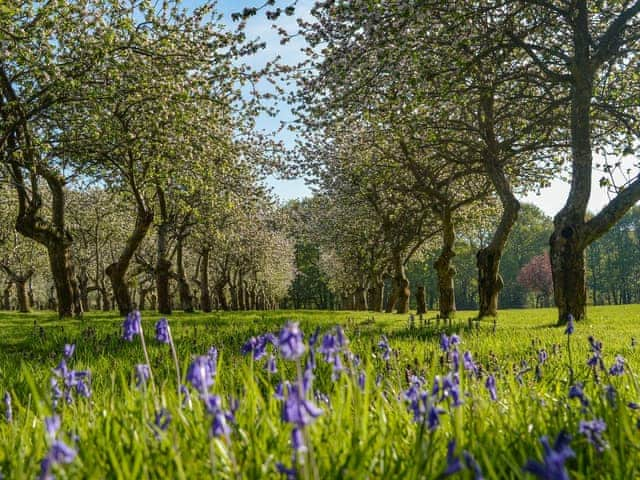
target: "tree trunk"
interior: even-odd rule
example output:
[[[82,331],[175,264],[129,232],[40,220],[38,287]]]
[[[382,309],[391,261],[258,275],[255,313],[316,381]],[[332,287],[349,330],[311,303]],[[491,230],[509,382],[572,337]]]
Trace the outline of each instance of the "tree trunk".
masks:
[[[395,275],[394,279],[395,289],[397,297],[395,304],[397,314],[405,314],[409,312],[410,292],[409,285],[409,281],[407,277],[401,255],[399,252],[394,252],[394,263]]]
[[[440,256],[433,264],[438,276],[439,300],[439,309],[441,318],[451,318],[455,315],[456,309],[455,299],[454,280],[455,270],[451,263],[451,259],[456,255],[453,249],[455,240],[455,234],[450,210],[446,209],[442,216],[443,238],[443,244]]]
[[[12,282],[8,281],[5,286],[4,290],[3,291],[3,310],[11,310],[11,290]]]
[[[201,253],[200,276],[200,298],[201,310],[206,313],[210,313],[212,309],[211,302],[211,298],[209,288],[209,278],[208,274],[209,268],[209,249],[203,249]]]
[[[367,290],[365,284],[360,284],[355,291],[355,310],[360,311],[365,311],[368,309],[367,304],[367,298],[366,294]]]
[[[53,242],[47,247],[51,271],[56,291],[58,312],[60,318],[70,317],[74,316],[77,318],[82,317],[83,311],[77,282],[73,270],[73,266],[71,256],[71,241],[63,241],[61,242]]]
[[[554,298],[558,312],[558,321],[561,325],[566,322],[570,313],[577,321],[586,317],[586,293],[584,249],[580,247],[571,228],[565,228],[560,232],[554,231],[550,239],[550,255],[554,292]]]
[[[229,306],[227,300],[225,291],[226,281],[221,281],[215,284],[215,290],[218,302],[219,308],[225,311],[229,311]]]
[[[134,255],[143,241],[153,221],[154,216],[152,211],[147,208],[143,200],[139,197],[138,201],[135,226],[128,238],[116,262],[109,265],[105,270],[106,275],[109,277],[120,315],[125,316],[133,310],[133,306],[130,292],[125,279],[127,270]]]
[[[183,249],[184,236],[180,235],[177,240],[176,250],[177,260],[177,270],[176,274],[177,278],[180,301],[182,310],[187,313],[193,313],[194,309],[190,287],[184,270]]]
[[[417,307],[416,313],[419,315],[424,314],[427,312],[426,300],[425,287],[422,285],[418,286],[416,297]]]
[[[21,313],[29,313],[29,306],[27,298],[26,287],[26,280],[15,281],[16,293],[18,305],[18,311]]]
[[[369,302],[369,307],[371,311],[382,312],[384,307],[383,305],[384,293],[384,282],[381,277],[378,277],[372,284],[369,290],[370,301]]]
[[[88,277],[86,264],[82,264],[84,265],[80,265],[80,270],[77,279],[80,297],[80,300],[82,305],[83,311],[87,311],[90,309],[89,300],[89,277]]]

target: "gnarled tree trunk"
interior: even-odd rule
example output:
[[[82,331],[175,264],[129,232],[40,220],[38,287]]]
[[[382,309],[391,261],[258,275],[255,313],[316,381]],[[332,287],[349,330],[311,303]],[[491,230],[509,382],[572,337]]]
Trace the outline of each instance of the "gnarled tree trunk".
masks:
[[[439,310],[441,318],[451,318],[455,315],[456,309],[454,283],[455,268],[451,265],[451,261],[455,254],[453,249],[455,240],[455,234],[450,210],[446,209],[442,216],[443,238],[443,245],[440,255],[433,265],[438,275],[439,301]]]
[[[397,314],[404,314],[408,313],[409,309],[410,294],[409,283],[405,270],[401,254],[399,252],[395,252],[393,258],[395,274],[394,279],[394,288],[396,292],[396,301],[395,305]]]
[[[417,290],[416,299],[417,307],[416,312],[418,315],[425,314],[427,311],[426,301],[425,288],[423,285],[419,285]]]

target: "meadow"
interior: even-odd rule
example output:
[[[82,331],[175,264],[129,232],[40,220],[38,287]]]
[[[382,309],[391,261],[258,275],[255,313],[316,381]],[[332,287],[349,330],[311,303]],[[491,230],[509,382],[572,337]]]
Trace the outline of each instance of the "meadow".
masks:
[[[640,476],[640,390],[636,371],[640,368],[640,306],[590,307],[588,320],[575,323],[573,334],[555,325],[555,309],[502,311],[496,321],[468,322],[472,312],[460,312],[450,326],[428,314],[423,322],[400,315],[354,312],[287,311],[170,315],[168,321],[181,375],[179,385],[171,345],[156,339],[157,313],[141,312],[149,369],[135,320],[126,327],[130,341],[123,339],[123,319],[114,314],[90,313],[82,321],[58,320],[53,313],[0,314],[0,393],[5,400],[0,411],[0,478],[179,478],[398,478],[636,478]],[[166,330],[159,329],[160,340],[167,341]]]

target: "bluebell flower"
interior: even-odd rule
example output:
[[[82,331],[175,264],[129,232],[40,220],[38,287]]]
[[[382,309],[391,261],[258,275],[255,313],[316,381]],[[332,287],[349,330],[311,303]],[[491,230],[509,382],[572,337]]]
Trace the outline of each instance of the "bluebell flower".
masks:
[[[264,357],[266,353],[266,349],[270,342],[274,344],[275,340],[273,334],[267,334],[256,337],[251,337],[243,346],[240,353],[245,354],[252,353],[254,360],[258,360]]]
[[[278,339],[278,348],[283,358],[287,360],[295,360],[301,357],[304,353],[306,349],[303,339],[303,335],[299,327],[298,323],[292,322],[287,322],[280,332]]]
[[[320,331],[320,327],[316,327],[316,329],[309,339],[309,347],[311,348],[315,347],[316,344],[319,337]]]
[[[171,338],[170,336],[168,320],[165,318],[161,318],[156,322],[155,327],[155,339],[159,342],[165,344],[170,344]]]
[[[442,472],[442,477],[447,477],[461,471],[463,467],[459,457],[455,455],[456,445],[455,439],[448,442],[446,460],[447,464],[445,469],[443,473]]]
[[[266,369],[268,373],[273,374],[277,373],[277,366],[276,359],[274,355],[270,355],[265,363],[265,369]]]
[[[568,396],[570,400],[575,398],[579,399],[583,407],[586,407],[590,404],[584,393],[583,388],[583,384],[578,382],[570,387]]]
[[[478,367],[473,360],[471,352],[467,351],[465,351],[463,355],[463,365],[465,370],[470,371],[474,373],[478,373]]]
[[[311,423],[324,412],[310,401],[305,399],[303,393],[299,391],[299,387],[297,386],[289,386],[287,396],[283,407],[282,418],[284,422],[291,423],[299,427],[303,427]]]
[[[366,380],[365,372],[364,371],[360,371],[357,378],[357,382],[359,387],[363,392],[365,390]]]
[[[456,348],[455,347],[451,353],[452,367],[453,371],[458,371],[460,366],[459,353],[458,349]]]
[[[197,356],[187,369],[186,379],[196,390],[202,394],[205,394],[214,383],[213,377],[215,373],[211,369],[211,364],[209,356]]]
[[[475,459],[471,453],[465,450],[463,453],[464,462],[466,467],[473,472],[473,480],[484,480],[483,474],[480,466]]]
[[[538,353],[538,361],[541,365],[545,364],[548,358],[548,354],[545,349],[541,349]]]
[[[449,340],[451,347],[454,347],[460,344],[461,342],[461,338],[456,334],[452,334]]]
[[[169,412],[166,408],[162,408],[155,413],[154,420],[154,426],[160,431],[166,431],[171,422],[172,418],[171,414]]]
[[[439,416],[445,413],[444,409],[441,408],[434,405],[430,405],[428,409],[427,421],[427,425],[430,430],[435,430],[439,426],[440,422]]]
[[[336,326],[336,339],[339,347],[342,349],[346,348],[348,344],[348,340],[341,326],[337,325],[339,326]]]
[[[9,392],[8,391],[3,395],[3,400],[5,408],[5,419],[7,423],[11,423],[13,419],[12,402],[11,396]]]
[[[211,372],[211,376],[214,377],[217,375],[218,356],[219,356],[218,351],[216,347],[212,346],[209,350],[207,354],[208,361],[209,365],[209,368]]]
[[[213,417],[211,429],[211,435],[214,437],[228,437],[231,432],[231,428],[228,422],[228,418],[224,412],[218,411]]]
[[[607,385],[605,388],[605,397],[610,405],[614,408],[617,406],[617,391],[613,385]]]
[[[625,359],[620,355],[616,355],[614,364],[612,366],[609,371],[609,374],[614,376],[618,376],[624,374],[625,369],[624,371]]]
[[[77,452],[60,440],[54,440],[47,455],[41,462],[41,470],[37,480],[54,480],[55,478],[52,473],[52,469],[54,465],[68,464],[72,462],[77,455]]]
[[[150,377],[150,369],[149,365],[145,364],[137,364],[135,368],[136,386],[138,389],[145,387]]]
[[[302,428],[295,426],[292,431],[292,446],[295,452],[303,452],[307,450],[307,448],[305,444],[303,432]]]
[[[84,380],[80,379],[81,380],[78,380],[75,386],[76,389],[76,393],[82,397],[86,398],[90,398],[91,396],[91,392],[88,382],[87,384]]]
[[[54,439],[56,437],[59,430],[61,426],[61,420],[58,415],[54,415],[50,417],[45,417],[44,422],[45,427],[45,431],[47,435],[50,439]]]
[[[276,387],[274,394],[274,398],[278,400],[284,400],[285,398],[285,394],[284,389],[285,391],[285,385],[288,389],[288,382],[286,382],[286,386],[284,382],[280,382]]]
[[[603,434],[606,429],[606,423],[601,419],[596,419],[589,421],[581,420],[579,424],[579,432],[586,436],[587,440],[593,445],[598,452],[603,452],[608,446],[607,442],[603,439]]]
[[[336,354],[340,351],[340,347],[337,338],[333,334],[328,333],[323,336],[322,341],[317,351],[322,354],[325,361],[330,362]]]
[[[567,335],[570,335],[574,333],[574,319],[573,315],[569,314],[567,318],[567,325],[564,333]]]
[[[442,333],[440,339],[440,346],[442,351],[444,352],[448,352],[450,345],[450,341],[448,336],[444,333]]]
[[[391,352],[391,349],[389,345],[387,337],[384,335],[382,335],[380,340],[378,343],[378,347],[382,352],[383,358],[385,361],[389,361]]]
[[[122,326],[123,330],[123,339],[127,341],[132,341],[136,335],[139,335],[141,331],[141,316],[139,311],[135,311],[129,313],[125,319]]]
[[[292,467],[293,468],[289,468],[287,467],[282,463],[277,461],[276,466],[278,472],[285,476],[286,480],[297,480],[298,478],[298,473],[296,469]]]
[[[485,383],[485,387],[486,387],[490,394],[491,399],[496,402],[497,398],[496,381],[494,376],[490,375],[487,379]]]
[[[65,344],[64,347],[63,351],[63,355],[66,359],[70,359],[73,355],[75,351],[75,344]]]
[[[565,466],[565,462],[569,459],[575,457],[575,454],[569,445],[572,438],[562,431],[558,436],[553,447],[550,446],[548,436],[543,436],[540,440],[544,449],[544,455],[543,462],[533,460],[529,460],[524,467],[523,470],[532,474],[541,479],[550,480],[569,480],[570,478]]]

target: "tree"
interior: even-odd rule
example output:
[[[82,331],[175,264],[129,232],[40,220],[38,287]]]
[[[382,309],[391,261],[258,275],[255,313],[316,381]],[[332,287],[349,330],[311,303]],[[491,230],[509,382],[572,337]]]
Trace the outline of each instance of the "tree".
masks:
[[[571,118],[565,128],[570,138],[571,187],[566,203],[554,218],[554,230],[550,239],[550,254],[552,266],[555,302],[558,308],[558,322],[565,323],[570,315],[582,320],[586,313],[585,249],[615,224],[640,198],[640,177],[632,174],[625,183],[614,189],[615,197],[598,213],[587,220],[587,205],[590,198],[594,147],[603,153],[617,157],[619,162],[636,148],[638,137],[637,119],[640,106],[637,101],[640,84],[631,65],[637,56],[640,39],[640,1],[597,2],[586,0],[578,0],[571,2],[513,2],[504,21],[504,27],[513,42],[529,57],[523,68],[535,67],[537,72],[529,78],[533,82],[543,81],[561,86]],[[605,171],[616,167],[605,159]]]
[[[528,290],[537,293],[536,306],[547,306],[549,299],[553,292],[553,285],[550,258],[547,251],[544,254],[533,257],[520,271],[517,278],[518,283]]]

